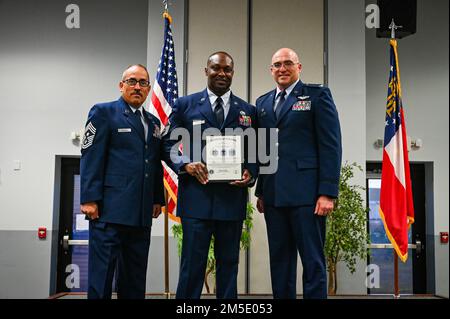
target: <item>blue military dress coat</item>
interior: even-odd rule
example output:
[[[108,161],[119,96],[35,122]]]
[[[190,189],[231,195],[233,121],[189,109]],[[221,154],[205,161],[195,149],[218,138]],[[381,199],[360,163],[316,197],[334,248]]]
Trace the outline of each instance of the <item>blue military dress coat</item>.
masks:
[[[170,135],[176,128],[183,127],[188,131],[191,139],[190,146],[190,157],[182,156],[178,157],[179,163],[173,163],[169,160],[166,161],[179,176],[177,211],[177,216],[211,220],[237,221],[245,219],[248,192],[246,188],[242,188],[223,183],[208,183],[204,185],[200,184],[197,179],[183,172],[182,167],[187,163],[194,162],[194,153],[205,147],[205,141],[193,141],[194,131],[194,126],[199,126],[202,134],[207,128],[216,128],[225,133],[225,128],[240,128],[244,130],[255,124],[255,107],[232,94],[230,98],[230,109],[221,127],[218,124],[209,100],[206,89],[200,92],[179,98],[175,103],[169,118],[170,128],[165,137],[165,153],[168,158],[171,148],[175,142],[169,140]],[[249,170],[253,177],[257,178],[257,163],[249,163],[245,161],[243,167]]]
[[[342,151],[341,149],[341,135],[338,114],[329,89],[320,85],[303,84],[300,80],[281,106],[277,106],[282,108],[277,119],[273,107],[276,90],[271,91],[256,100],[258,128],[276,129],[278,136],[278,140],[276,146],[278,150],[278,165],[276,173],[266,175],[260,174],[255,193],[258,197],[262,196],[266,205],[277,207],[308,206],[314,206],[319,195],[327,195],[336,199],[338,193]]]
[[[81,175],[81,203],[97,202],[99,206],[99,221],[103,222],[133,226],[151,226],[153,204],[164,204],[164,195],[162,179],[163,173],[160,156],[161,139],[160,122],[156,117],[145,111],[144,112],[148,126],[148,135],[144,137],[144,129],[139,117],[134,114],[130,107],[121,97],[116,101],[94,105],[89,112],[85,133],[82,144],[80,169]]]

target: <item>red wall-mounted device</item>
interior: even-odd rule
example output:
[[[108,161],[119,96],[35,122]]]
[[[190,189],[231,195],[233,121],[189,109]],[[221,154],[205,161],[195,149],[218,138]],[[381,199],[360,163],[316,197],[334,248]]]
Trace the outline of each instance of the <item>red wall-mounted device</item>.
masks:
[[[41,239],[46,239],[47,231],[48,230],[44,227],[39,227],[38,230],[38,238]]]
[[[440,232],[440,242],[443,244],[448,244],[448,232]]]

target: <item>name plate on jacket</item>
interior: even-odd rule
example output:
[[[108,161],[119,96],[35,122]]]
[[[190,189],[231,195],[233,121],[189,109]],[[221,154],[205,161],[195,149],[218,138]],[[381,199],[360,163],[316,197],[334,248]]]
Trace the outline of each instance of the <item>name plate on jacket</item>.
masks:
[[[206,164],[208,172],[208,180],[211,182],[228,182],[242,179],[242,168],[243,158],[241,148],[241,136],[215,136],[206,136]]]

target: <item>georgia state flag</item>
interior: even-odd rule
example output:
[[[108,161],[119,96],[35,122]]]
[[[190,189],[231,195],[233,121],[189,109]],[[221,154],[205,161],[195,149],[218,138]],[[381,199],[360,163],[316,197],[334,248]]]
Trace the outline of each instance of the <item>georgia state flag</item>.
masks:
[[[386,111],[382,169],[379,212],[384,224],[385,230],[388,237],[401,260],[406,263],[408,255],[408,231],[409,227],[414,221],[414,213],[409,164],[407,145],[407,137],[404,116],[404,111],[401,98],[401,89],[400,74],[398,66],[397,41],[394,39],[390,39],[390,73]]]

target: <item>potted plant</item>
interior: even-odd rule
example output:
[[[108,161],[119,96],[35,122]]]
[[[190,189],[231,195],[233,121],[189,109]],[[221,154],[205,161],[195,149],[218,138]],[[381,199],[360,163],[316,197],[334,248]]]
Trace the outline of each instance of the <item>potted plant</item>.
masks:
[[[253,226],[253,214],[255,209],[252,204],[248,201],[246,212],[246,218],[244,222],[243,228],[240,241],[240,248],[245,250],[250,247],[251,236],[250,232]],[[207,264],[204,283],[207,293],[211,293],[211,289],[208,282],[208,277],[211,275],[215,276],[216,268],[216,264],[214,252],[214,237],[212,237],[210,244],[208,255]],[[174,224],[172,227],[172,232],[177,241],[178,255],[181,256],[183,233],[181,224]]]
[[[327,269],[329,274],[328,287],[328,295],[335,295],[337,290],[337,266],[339,262],[343,262],[351,273],[355,273],[357,258],[364,258],[368,255],[370,239],[366,230],[368,209],[364,206],[361,192],[366,189],[359,185],[350,185],[350,180],[354,175],[353,169],[359,169],[362,173],[362,168],[355,163],[350,164],[346,162],[341,169],[341,174],[339,184],[339,196],[336,202],[334,210],[327,218],[325,252],[327,263]]]

